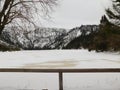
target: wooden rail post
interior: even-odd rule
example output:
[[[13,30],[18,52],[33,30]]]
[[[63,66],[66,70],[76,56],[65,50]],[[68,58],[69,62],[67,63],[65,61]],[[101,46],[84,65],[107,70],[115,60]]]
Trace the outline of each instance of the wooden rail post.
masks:
[[[59,90],[63,90],[63,73],[61,72],[59,72]]]

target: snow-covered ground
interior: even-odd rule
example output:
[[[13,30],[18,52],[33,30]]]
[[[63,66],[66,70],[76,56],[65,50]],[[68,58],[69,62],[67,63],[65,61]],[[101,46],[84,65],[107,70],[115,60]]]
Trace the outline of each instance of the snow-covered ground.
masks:
[[[103,53],[89,52],[86,50],[52,50],[48,51],[44,50],[42,51],[27,51],[7,52],[0,52],[0,68],[36,68],[47,69],[45,68],[57,69],[57,68],[61,69],[68,68],[66,69],[73,68],[120,68],[120,53],[113,53],[105,52]],[[57,73],[53,74],[37,73],[0,73],[0,90],[41,90],[46,88],[49,90],[58,90],[58,75]],[[93,74],[87,74],[84,73],[80,74],[64,74],[64,90],[110,90],[120,90],[120,74],[118,73],[100,73],[96,74],[92,73]]]
[[[41,51],[26,51],[8,52],[0,52],[0,68],[7,68],[5,67],[14,68],[46,68],[54,68],[52,69],[61,68],[93,68],[120,68],[120,53],[111,53],[107,52],[103,53],[89,52],[86,50],[52,50],[48,51],[45,50]]]

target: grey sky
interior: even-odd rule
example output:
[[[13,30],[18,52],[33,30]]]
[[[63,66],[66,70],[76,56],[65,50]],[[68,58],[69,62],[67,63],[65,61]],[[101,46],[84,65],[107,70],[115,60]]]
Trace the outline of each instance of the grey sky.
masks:
[[[78,26],[80,26],[82,24],[99,24],[99,23],[101,16],[106,12],[104,11],[105,7],[107,7],[110,0],[60,0],[60,5],[54,10],[57,10],[53,13],[52,14],[52,18],[53,16],[52,21],[54,22],[44,22],[43,25],[47,27],[51,27],[66,28],[72,28]]]

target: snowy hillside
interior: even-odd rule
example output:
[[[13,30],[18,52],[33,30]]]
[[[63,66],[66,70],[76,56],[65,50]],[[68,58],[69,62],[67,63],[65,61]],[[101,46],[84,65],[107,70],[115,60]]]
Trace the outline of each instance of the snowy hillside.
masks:
[[[10,29],[8,28],[3,31],[2,36],[2,40],[3,40],[8,43],[12,45],[14,45],[20,48],[30,50],[37,49],[35,50],[46,49],[61,49],[68,45],[71,41],[78,37],[82,35],[86,36],[93,32],[98,31],[99,26],[95,25],[82,25],[82,26],[71,29],[69,31],[65,29],[49,28],[37,28],[39,29],[29,31],[25,30],[18,30],[17,27],[12,27],[12,29]]]
[[[99,29],[99,26],[97,25],[82,25],[82,26],[74,28],[69,31],[67,36],[65,36],[64,41],[65,42],[64,47],[66,48],[69,44],[71,42],[77,38],[83,36],[85,36],[82,38],[86,38],[89,34],[94,34],[95,31],[96,33]],[[82,43],[82,41],[81,40],[77,41]],[[78,48],[75,46],[74,46],[74,47]],[[70,47],[69,49],[71,49]],[[86,40],[86,42],[87,42],[87,41]]]
[[[65,47],[63,48],[68,49],[78,49],[85,48],[86,49],[87,48],[88,49],[90,45],[92,45],[94,38],[97,34],[96,34],[99,30],[99,26],[97,25],[82,25],[81,27],[77,27],[71,30],[74,31],[76,33],[74,38],[71,40],[69,40],[69,41]]]
[[[11,44],[19,47],[23,49],[43,49],[45,45],[49,44],[50,43],[54,42],[54,40],[64,34],[66,34],[66,30],[65,29],[49,28],[41,28],[34,30],[30,31],[24,30],[18,30],[16,29],[18,28],[14,27],[11,29],[5,29],[2,34],[2,39],[7,42]]]

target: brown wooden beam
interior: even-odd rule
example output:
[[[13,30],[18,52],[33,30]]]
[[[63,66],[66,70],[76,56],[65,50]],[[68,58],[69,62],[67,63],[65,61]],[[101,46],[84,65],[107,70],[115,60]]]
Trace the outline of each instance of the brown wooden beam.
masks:
[[[120,68],[101,68],[93,69],[95,68],[81,69],[31,69],[17,68],[0,68],[0,72],[20,72],[33,73],[60,73],[58,72],[67,73],[120,73]]]

